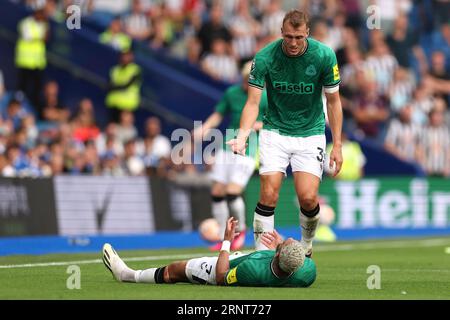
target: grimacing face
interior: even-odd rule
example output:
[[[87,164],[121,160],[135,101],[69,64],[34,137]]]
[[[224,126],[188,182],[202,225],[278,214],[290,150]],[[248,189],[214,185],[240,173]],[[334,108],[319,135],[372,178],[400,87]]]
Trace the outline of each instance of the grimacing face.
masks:
[[[283,43],[284,49],[287,54],[291,56],[295,56],[301,53],[306,45],[306,39],[309,34],[309,29],[305,24],[295,28],[288,22],[285,22],[281,30],[283,39]]]

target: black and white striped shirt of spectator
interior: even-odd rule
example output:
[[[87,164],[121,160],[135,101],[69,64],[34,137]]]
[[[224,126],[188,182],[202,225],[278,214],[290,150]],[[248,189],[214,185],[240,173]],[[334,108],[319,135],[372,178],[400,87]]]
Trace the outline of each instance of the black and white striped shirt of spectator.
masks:
[[[122,23],[124,30],[128,35],[134,39],[139,40],[143,40],[148,39],[151,34],[152,26],[151,21],[147,15],[144,11],[140,2],[140,0],[134,0],[132,4],[132,9],[131,13],[122,17]]]
[[[438,108],[433,108],[429,115],[429,123],[421,134],[423,148],[422,165],[428,174],[434,176],[450,176],[450,127],[444,122],[445,116],[444,118],[445,111]]]
[[[413,109],[411,105],[407,105],[400,109],[397,117],[392,118],[389,124],[384,144],[386,150],[402,160],[413,162],[419,162],[418,153],[420,149],[420,138],[421,126],[418,125],[412,122]]]

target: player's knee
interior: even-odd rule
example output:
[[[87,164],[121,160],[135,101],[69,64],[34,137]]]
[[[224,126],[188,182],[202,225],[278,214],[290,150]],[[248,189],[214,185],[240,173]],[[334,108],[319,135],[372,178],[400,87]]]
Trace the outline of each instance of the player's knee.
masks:
[[[267,187],[269,188],[265,188],[261,194],[261,196],[260,203],[267,206],[271,206],[275,207],[277,203],[279,196],[278,190],[276,190],[273,188]]]
[[[318,198],[316,194],[311,193],[303,196],[299,199],[301,207],[309,211],[314,209],[317,207],[318,203]]]

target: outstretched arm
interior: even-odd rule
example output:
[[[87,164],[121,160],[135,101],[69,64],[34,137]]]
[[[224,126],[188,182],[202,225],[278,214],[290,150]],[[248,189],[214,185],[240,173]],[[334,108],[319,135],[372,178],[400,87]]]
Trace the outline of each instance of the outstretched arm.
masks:
[[[241,115],[240,126],[239,132],[237,138],[231,140],[227,142],[233,152],[245,155],[245,151],[246,143],[247,139],[250,134],[254,124],[257,119],[259,112],[259,106],[262,94],[262,90],[253,86],[249,86],[248,91],[248,98]]]
[[[221,251],[220,251],[218,259],[216,266],[216,281],[217,285],[224,285],[225,281],[225,276],[229,269],[229,247],[230,243],[234,238],[237,235],[235,231],[238,221],[234,217],[230,217],[227,221],[226,229],[224,236],[224,240]]]

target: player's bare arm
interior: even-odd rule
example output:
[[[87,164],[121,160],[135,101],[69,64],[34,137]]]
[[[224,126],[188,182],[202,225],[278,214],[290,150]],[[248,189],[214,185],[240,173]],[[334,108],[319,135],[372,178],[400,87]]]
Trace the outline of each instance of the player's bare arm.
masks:
[[[261,89],[249,86],[248,91],[248,96],[247,101],[242,112],[239,132],[237,138],[231,140],[227,142],[233,152],[244,155],[245,153],[246,142],[248,137],[249,136],[258,116],[259,112],[259,106],[261,98],[262,93]]]
[[[192,134],[194,138],[200,139],[206,136],[210,129],[215,128],[220,125],[223,119],[223,115],[218,112],[213,112],[201,126],[194,129],[193,128]]]
[[[329,121],[329,125],[332,133],[333,145],[330,155],[330,162],[329,164],[330,168],[334,168],[333,176],[335,177],[340,171],[342,166],[343,161],[342,150],[342,142],[341,137],[343,117],[342,111],[342,107],[339,95],[339,91],[332,93],[325,93],[327,100],[327,113]]]
[[[229,269],[229,246],[227,250],[222,250],[220,251],[216,266],[216,281],[217,285],[224,285],[225,281],[225,276]],[[224,235],[224,242],[226,241],[231,242],[237,234],[236,233],[236,228],[238,221],[234,217],[230,217],[227,221],[227,223]]]

